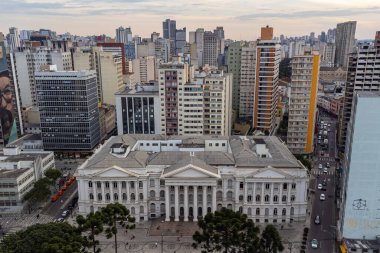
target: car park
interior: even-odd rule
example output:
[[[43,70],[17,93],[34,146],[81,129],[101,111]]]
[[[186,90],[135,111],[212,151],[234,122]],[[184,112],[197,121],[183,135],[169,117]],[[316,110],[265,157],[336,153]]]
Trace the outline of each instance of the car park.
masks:
[[[314,222],[317,226],[318,225],[322,222],[320,222],[320,217],[318,214],[315,218]]]
[[[323,188],[322,184],[318,184],[317,188],[319,189],[317,190],[321,190]]]
[[[313,239],[311,242],[311,246],[313,249],[317,249],[318,247],[318,243],[317,239]]]
[[[320,197],[321,202],[322,201],[326,199],[325,194],[321,194]]]

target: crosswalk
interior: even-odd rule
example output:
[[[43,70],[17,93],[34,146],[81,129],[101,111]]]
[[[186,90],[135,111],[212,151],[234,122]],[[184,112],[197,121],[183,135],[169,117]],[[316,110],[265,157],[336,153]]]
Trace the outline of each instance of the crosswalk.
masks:
[[[334,171],[330,170],[326,173],[323,173],[323,170],[316,169],[312,169],[311,172],[312,175],[334,175]]]
[[[38,223],[42,224],[51,222],[53,221],[53,217],[46,215],[40,214],[37,219],[37,215],[29,214],[3,214],[0,218],[0,222],[3,228],[9,232],[14,232],[22,229],[32,225]]]
[[[331,162],[335,161],[335,158],[331,157],[321,157],[317,159],[320,161]]]

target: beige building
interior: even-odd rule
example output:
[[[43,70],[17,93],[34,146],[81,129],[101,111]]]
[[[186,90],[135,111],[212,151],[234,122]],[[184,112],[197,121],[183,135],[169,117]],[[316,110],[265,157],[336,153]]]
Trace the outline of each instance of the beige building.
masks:
[[[239,114],[239,118],[250,121],[251,121],[253,116],[254,100],[255,90],[256,58],[256,46],[254,42],[241,46],[240,71],[240,91]]]
[[[134,80],[136,83],[147,82],[154,80],[156,80],[156,58],[153,56],[143,56],[145,57],[141,57],[132,60],[132,71],[134,75]]]
[[[289,105],[288,134],[287,132],[287,144],[290,151],[294,154],[309,154],[313,152],[313,145],[316,108],[317,104],[318,79],[319,75],[319,68],[320,60],[318,52],[305,51],[303,55],[294,56],[291,63],[292,71],[290,96]]]

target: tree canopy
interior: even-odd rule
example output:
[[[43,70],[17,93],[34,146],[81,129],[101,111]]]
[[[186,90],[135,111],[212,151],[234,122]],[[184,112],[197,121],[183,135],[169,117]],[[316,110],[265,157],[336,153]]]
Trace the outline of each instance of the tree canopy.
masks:
[[[80,231],[67,223],[49,223],[47,224],[38,224],[31,226],[24,230],[11,234],[4,238],[0,245],[0,251],[8,253],[77,253],[81,252],[82,246],[86,244],[85,238],[81,236]]]
[[[84,217],[82,215],[78,215],[76,219],[77,223],[78,223],[79,229],[82,232],[89,232],[88,236],[85,237],[88,239],[88,243],[87,247],[93,249],[93,253],[98,253],[102,250],[96,246],[99,245],[99,241],[94,237],[96,236],[103,232],[104,217],[103,217],[101,212],[97,212],[95,213],[91,213]]]
[[[223,207],[221,210],[214,213],[209,213],[198,221],[198,225],[201,230],[194,233],[193,238],[194,242],[192,247],[196,248],[200,247],[203,253],[210,252],[237,253],[249,252],[252,253],[275,253],[280,252],[284,249],[282,245],[281,238],[276,229],[273,225],[268,225],[260,236],[260,229],[255,226],[252,220],[247,218],[247,215],[237,212],[231,210]]]
[[[45,174],[46,177],[52,180],[52,182],[55,182],[62,174],[60,170],[53,168],[49,168],[51,169],[47,169],[44,174]]]
[[[30,206],[35,205],[45,200],[51,193],[50,189],[49,188],[50,182],[48,178],[43,178],[35,182],[33,188],[27,193],[25,195],[23,199],[28,202]]]

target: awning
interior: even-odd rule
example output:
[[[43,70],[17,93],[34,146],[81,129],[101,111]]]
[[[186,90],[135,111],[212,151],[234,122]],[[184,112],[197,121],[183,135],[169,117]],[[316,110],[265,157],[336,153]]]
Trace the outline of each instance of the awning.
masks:
[[[340,247],[340,249],[341,253],[347,253],[347,251],[345,245],[341,244]]]

